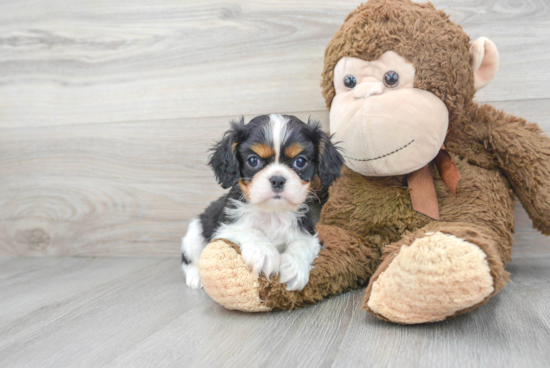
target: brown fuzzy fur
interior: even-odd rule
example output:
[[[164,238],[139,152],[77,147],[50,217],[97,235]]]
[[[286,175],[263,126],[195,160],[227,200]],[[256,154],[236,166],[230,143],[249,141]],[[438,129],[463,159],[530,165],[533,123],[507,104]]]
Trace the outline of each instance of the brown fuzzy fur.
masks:
[[[332,80],[334,67],[340,58],[347,56],[373,61],[386,51],[394,51],[415,65],[416,70],[415,87],[427,90],[438,96],[446,105],[450,114],[450,130],[445,143],[462,176],[455,197],[449,192],[434,168],[433,172],[441,218],[439,222],[412,210],[409,193],[404,177],[368,178],[345,168],[344,176],[332,186],[318,226],[319,235],[325,246],[314,264],[309,283],[301,293],[289,292],[278,282],[271,283],[262,276],[260,280],[260,297],[271,309],[287,309],[317,302],[325,297],[359,287],[371,278],[363,307],[368,310],[366,303],[372,284],[389,264],[403,244],[409,244],[429,231],[439,231],[457,236],[477,245],[486,253],[495,289],[491,296],[501,290],[509,276],[503,266],[511,259],[514,193],[518,196],[538,229],[546,234],[550,234],[550,141],[536,125],[488,106],[474,103],[474,81],[469,52],[470,39],[461,27],[451,22],[445,13],[437,10],[430,4],[420,4],[405,0],[371,0],[351,13],[326,49],[322,86],[328,108],[335,94]],[[479,304],[455,314],[463,313],[487,302],[489,297]]]
[[[442,11],[438,11],[431,3],[420,4],[405,0],[370,0],[349,14],[341,28],[337,32],[326,48],[323,76],[321,87],[328,109],[335,94],[333,83],[334,67],[342,57],[355,57],[368,61],[375,60],[388,51],[394,51],[416,67],[415,87],[430,91],[440,98],[446,105],[449,111],[451,121],[459,119],[465,111],[463,107],[471,102],[475,92],[473,74],[470,64],[469,45],[470,37]]]
[[[343,176],[330,188],[328,200],[322,211],[318,231],[324,247],[314,262],[308,285],[300,292],[290,292],[274,277],[270,283],[262,274],[259,279],[259,298],[272,310],[300,307],[369,283],[363,308],[369,310],[367,303],[373,283],[397,255],[402,246],[435,231],[456,236],[478,246],[485,253],[495,289],[490,296],[476,305],[456,312],[453,316],[470,310],[485,303],[505,285],[508,275],[504,267],[511,258],[513,223],[513,207],[514,193],[519,198],[533,221],[534,226],[545,234],[550,234],[550,139],[543,134],[537,125],[495,109],[488,105],[479,105],[473,101],[475,91],[469,51],[470,39],[461,27],[450,21],[447,15],[430,4],[414,3],[408,0],[370,0],[351,13],[326,48],[322,85],[323,93],[329,108],[335,93],[333,85],[333,69],[342,56],[374,61],[386,51],[394,51],[413,64],[416,70],[414,86],[434,93],[445,103],[449,111],[449,132],[444,144],[462,175],[454,197],[443,183],[436,169],[432,167],[441,220],[436,221],[412,209],[409,191],[404,176],[380,178],[366,177],[344,167]]]

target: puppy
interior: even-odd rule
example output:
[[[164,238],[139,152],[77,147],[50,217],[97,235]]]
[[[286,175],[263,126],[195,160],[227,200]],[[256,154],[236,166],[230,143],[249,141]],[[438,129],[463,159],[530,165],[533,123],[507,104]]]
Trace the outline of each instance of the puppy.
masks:
[[[202,287],[198,271],[198,261],[203,249],[214,238],[224,238],[239,245],[243,259],[255,273],[263,273],[268,277],[273,274],[280,273],[280,282],[285,283],[288,290],[302,290],[308,282],[312,262],[319,252],[321,247],[314,229],[315,223],[306,200],[315,193],[312,187],[313,182],[319,182],[323,188],[328,188],[339,176],[344,160],[318,122],[304,123],[294,116],[278,115],[260,115],[244,125],[244,119],[231,123],[231,127],[213,148],[209,163],[222,187],[231,189],[228,193],[212,203],[200,216],[192,220],[182,243],[182,266],[188,286],[192,288]]]

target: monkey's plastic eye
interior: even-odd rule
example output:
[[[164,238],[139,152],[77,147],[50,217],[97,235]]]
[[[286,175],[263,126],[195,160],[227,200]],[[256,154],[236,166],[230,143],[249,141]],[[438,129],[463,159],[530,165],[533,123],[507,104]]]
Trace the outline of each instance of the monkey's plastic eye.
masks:
[[[257,168],[259,166],[260,162],[259,158],[254,156],[247,159],[247,161],[248,165],[252,168]]]
[[[385,73],[384,78],[384,84],[388,87],[392,88],[396,87],[399,83],[399,74],[393,71],[389,71]]]
[[[349,75],[349,74],[344,77],[344,85],[348,88],[352,89],[356,86],[357,82],[355,77],[353,75]]]
[[[302,157],[298,157],[294,162],[293,166],[299,169],[303,169],[306,165],[307,164],[307,160],[306,159]]]

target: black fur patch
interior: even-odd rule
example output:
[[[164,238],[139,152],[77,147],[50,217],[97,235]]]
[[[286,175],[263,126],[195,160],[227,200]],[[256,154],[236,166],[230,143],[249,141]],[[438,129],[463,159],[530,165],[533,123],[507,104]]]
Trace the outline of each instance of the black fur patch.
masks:
[[[301,229],[307,232],[311,235],[315,235],[315,229],[316,223],[310,207],[308,205],[308,211],[306,212],[304,216],[299,218],[298,223]]]
[[[234,186],[238,181],[240,173],[240,165],[237,156],[237,150],[239,142],[243,142],[246,137],[247,128],[244,123],[244,118],[242,118],[238,121],[233,121],[230,123],[231,127],[224,135],[222,139],[214,145],[208,164],[212,167],[218,182],[224,189]]]
[[[226,207],[231,205],[229,200],[232,199],[242,201],[243,194],[238,183],[229,192],[210,204],[205,211],[199,216],[203,231],[202,236],[209,242],[211,241],[214,234],[221,224],[228,224],[232,222],[231,219],[226,216],[224,211]]]

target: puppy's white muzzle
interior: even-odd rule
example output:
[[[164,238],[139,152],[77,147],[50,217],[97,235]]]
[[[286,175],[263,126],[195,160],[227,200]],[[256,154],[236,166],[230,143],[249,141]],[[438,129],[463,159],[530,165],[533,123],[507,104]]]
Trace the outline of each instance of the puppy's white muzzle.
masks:
[[[248,187],[249,193],[249,199],[251,203],[265,210],[296,210],[298,206],[305,201],[309,192],[310,183],[303,183],[300,177],[292,170],[283,164],[275,163],[267,166],[262,170],[255,174],[251,182]]]

